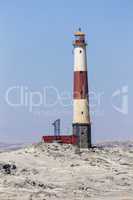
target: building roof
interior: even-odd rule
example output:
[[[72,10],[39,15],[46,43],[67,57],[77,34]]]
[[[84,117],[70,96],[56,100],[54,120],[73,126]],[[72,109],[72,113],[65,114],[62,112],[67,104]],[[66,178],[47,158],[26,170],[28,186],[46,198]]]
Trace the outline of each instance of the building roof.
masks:
[[[78,31],[73,34],[76,36],[84,36],[86,34],[80,31]]]

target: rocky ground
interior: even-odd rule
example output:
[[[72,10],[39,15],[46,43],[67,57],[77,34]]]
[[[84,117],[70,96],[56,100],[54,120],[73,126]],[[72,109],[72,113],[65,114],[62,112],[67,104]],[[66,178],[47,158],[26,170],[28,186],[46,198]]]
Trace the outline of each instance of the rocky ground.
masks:
[[[0,200],[76,200],[133,200],[133,142],[127,142],[123,143],[117,142],[113,143],[108,143],[97,145],[99,147],[86,151],[80,152],[74,147],[70,145],[48,144],[41,143],[33,145],[17,150],[0,151]]]

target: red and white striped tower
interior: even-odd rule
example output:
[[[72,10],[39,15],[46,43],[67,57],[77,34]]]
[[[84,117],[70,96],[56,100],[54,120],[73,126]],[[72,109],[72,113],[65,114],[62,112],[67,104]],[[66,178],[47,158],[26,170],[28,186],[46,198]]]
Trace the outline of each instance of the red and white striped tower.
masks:
[[[85,40],[85,34],[79,29],[80,30],[73,35],[75,35],[75,39],[73,43],[74,49],[74,84],[73,99],[74,97],[73,104],[73,134],[78,136],[78,146],[81,148],[90,148],[91,146],[91,127],[89,109],[88,89],[88,82],[87,69],[87,65],[86,46],[87,44]]]

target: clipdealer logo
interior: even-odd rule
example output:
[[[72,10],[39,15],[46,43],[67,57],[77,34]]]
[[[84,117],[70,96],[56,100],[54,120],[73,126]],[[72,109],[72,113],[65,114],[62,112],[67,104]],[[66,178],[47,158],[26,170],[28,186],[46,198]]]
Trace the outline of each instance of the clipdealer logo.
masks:
[[[9,106],[14,107],[24,107],[28,108],[28,111],[32,113],[33,109],[38,108],[42,106],[49,108],[53,108],[55,106],[59,103],[61,104],[59,105],[65,106],[63,107],[69,106],[73,103],[69,100],[71,100],[71,96],[69,96],[69,93],[65,92],[59,93],[58,89],[52,86],[46,87],[45,87],[40,91],[34,91],[30,90],[27,86],[11,86],[13,87],[9,87],[5,93],[5,101]]]
[[[4,99],[7,105],[18,108],[19,107],[24,107],[30,112],[34,111],[35,108],[42,108],[42,106],[45,108],[52,108],[56,106],[58,104],[63,107],[71,107],[73,103],[72,94],[71,92],[65,92],[65,91],[60,93],[58,89],[52,86],[47,87],[43,87],[41,91],[33,91],[26,86],[12,86],[7,89],[4,96],[5,97]],[[128,94],[128,86],[124,86],[114,91],[110,98],[111,100],[111,105],[114,110],[124,115],[128,115],[128,99],[129,101]],[[102,116],[104,112],[104,106],[103,108],[104,103],[104,99],[106,94],[104,92],[90,91],[89,94],[90,106],[89,104],[91,114],[93,115],[97,115]],[[108,106],[110,106],[110,102],[108,102]]]
[[[120,89],[117,89],[112,95],[111,101],[112,105],[112,106],[116,111],[125,115],[129,114],[128,113],[128,86],[124,86]],[[116,100],[118,99],[120,100],[120,104],[118,105],[116,105],[115,100]]]

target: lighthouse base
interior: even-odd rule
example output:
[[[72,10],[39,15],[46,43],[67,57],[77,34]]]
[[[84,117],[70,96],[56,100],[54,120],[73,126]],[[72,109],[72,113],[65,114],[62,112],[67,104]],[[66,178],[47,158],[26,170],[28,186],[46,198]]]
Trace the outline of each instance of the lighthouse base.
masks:
[[[91,148],[92,144],[91,146],[91,124],[82,124],[77,123],[73,124],[73,135],[76,135],[78,137],[77,144],[79,148]]]

